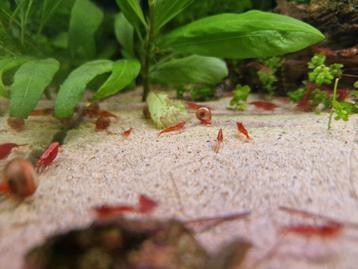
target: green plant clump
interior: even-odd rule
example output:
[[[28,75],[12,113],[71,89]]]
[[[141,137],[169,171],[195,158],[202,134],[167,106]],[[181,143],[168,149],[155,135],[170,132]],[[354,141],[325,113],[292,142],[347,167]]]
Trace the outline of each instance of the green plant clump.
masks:
[[[355,102],[350,102],[340,101],[342,102],[337,101],[337,90],[339,81],[338,77],[335,81],[332,100],[331,101],[331,110],[329,118],[328,127],[328,129],[331,129],[332,122],[332,118],[335,114],[335,120],[339,120],[348,121],[350,116],[351,115],[357,113],[358,113],[358,104]]]
[[[340,78],[342,74],[342,70],[343,66],[342,64],[338,64],[336,63],[329,66],[325,65],[326,57],[323,55],[319,54],[312,57],[311,61],[308,63],[308,67],[310,71],[308,75],[309,75],[309,81],[313,82],[314,83],[318,86],[325,84],[329,85],[332,84],[333,80],[336,78]]]
[[[354,88],[358,89],[358,81],[356,81],[353,86],[354,86]]]
[[[324,55],[314,55],[308,64],[309,72],[308,76],[309,80],[305,82],[306,88],[299,88],[298,90],[288,93],[289,98],[295,102],[303,102],[305,96],[308,97],[305,101],[308,103],[302,105],[308,105],[309,101],[311,106],[316,107],[323,105],[323,109],[330,108],[330,112],[328,125],[328,129],[331,129],[333,116],[335,120],[339,120],[348,121],[351,114],[358,113],[358,109],[357,102],[352,102],[341,100],[337,100],[338,87],[339,79],[342,75],[342,71],[343,65],[335,63],[328,66],[325,64],[326,58]],[[332,85],[334,80],[333,92],[332,97],[327,91]],[[355,91],[352,91],[351,96],[355,97]],[[324,86],[326,90],[323,90]],[[353,85],[354,87],[358,85]]]
[[[60,119],[71,118],[88,85],[101,75],[106,77],[96,88],[91,101],[97,102],[116,94],[133,83],[139,75],[143,84],[143,101],[147,98],[153,83],[178,86],[190,84],[207,86],[217,84],[227,76],[228,70],[223,59],[267,58],[294,52],[323,40],[324,36],[315,28],[291,17],[255,10],[240,14],[234,13],[226,13],[205,17],[174,29],[165,26],[192,5],[193,0],[148,0],[146,7],[141,6],[138,0],[116,0],[121,12],[112,20],[113,16],[89,0],[59,0],[54,4],[47,0],[26,0],[19,2],[1,2],[0,28],[1,40],[8,40],[6,44],[0,43],[0,47],[6,54],[0,60],[0,94],[10,98],[10,115],[15,118],[26,119],[48,87],[61,85],[57,91],[55,103],[55,116]],[[114,59],[116,49],[108,31],[113,33],[120,45],[122,59]],[[3,77],[16,69],[13,82],[5,83]],[[60,18],[59,26],[54,28]],[[24,69],[27,75],[23,76]]]
[[[258,77],[261,83],[263,88],[269,95],[273,95],[274,93],[275,87],[276,89],[275,84],[278,80],[277,76],[275,75],[281,66],[282,60],[280,57],[270,57],[272,58],[265,59],[261,62],[265,66],[262,68],[257,73]]]
[[[239,110],[237,111],[245,110],[247,107],[247,100],[251,90],[250,86],[246,85],[242,86],[243,85],[237,85],[233,93],[234,94],[232,99],[231,99],[229,108],[232,109]]]
[[[296,89],[298,90],[288,92],[287,95],[290,99],[291,100],[296,103],[300,101],[304,96],[306,91],[306,88],[302,87],[300,88]]]
[[[358,98],[358,90],[353,90],[351,94],[353,96],[351,97]],[[358,89],[358,81],[356,81],[353,85],[354,88],[357,89]]]
[[[305,86],[304,88],[300,88],[295,91],[289,92],[288,95],[291,100],[295,102],[302,100],[305,94],[309,94],[309,100],[311,107],[319,107],[321,104],[325,110],[331,106],[331,98],[327,91],[322,90],[323,87],[330,88],[335,78],[341,78],[343,65],[335,63],[328,66],[325,64],[326,60],[326,56],[319,54],[313,56],[308,64],[309,73],[308,74],[308,81],[304,82]]]
[[[194,87],[194,88],[190,90],[191,98],[195,101],[208,101],[214,98],[215,96],[215,88],[213,87],[207,86],[205,87]]]

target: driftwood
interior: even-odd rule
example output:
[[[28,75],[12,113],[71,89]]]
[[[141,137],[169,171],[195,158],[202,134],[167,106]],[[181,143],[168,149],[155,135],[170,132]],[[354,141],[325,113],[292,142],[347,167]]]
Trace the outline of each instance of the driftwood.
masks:
[[[316,50],[312,48],[299,53],[289,55],[284,57],[280,68],[275,74],[278,80],[275,85],[276,87],[275,93],[284,95],[289,91],[295,90],[302,86],[302,82],[307,79],[308,72],[309,72],[307,65]],[[344,65],[342,78],[340,82],[340,87],[348,88],[352,88],[353,83],[358,80],[358,55],[351,58],[345,58],[337,54],[336,56],[328,57],[326,62],[328,65],[334,63],[340,63]],[[257,73],[260,69],[257,65],[257,62],[250,60],[242,63],[238,71],[239,77],[239,82],[242,84],[248,84],[255,90],[261,91],[262,87],[261,83],[258,78]]]
[[[331,47],[337,49],[355,46],[358,44],[358,0],[312,0],[310,4],[296,4],[293,2],[289,2],[286,0],[277,0],[277,11],[284,14],[303,20],[313,25],[326,34],[327,38],[327,44]]]
[[[284,94],[288,91],[294,90],[302,85],[302,81],[306,79],[308,71],[307,64],[312,56],[316,53],[324,53],[327,57],[327,64],[340,63],[344,65],[343,76],[339,86],[343,87],[352,88],[353,83],[358,79],[358,0],[313,0],[308,4],[298,4],[292,1],[282,0],[277,0],[276,12],[300,19],[314,26],[323,32],[326,36],[326,41],[311,48],[309,48],[301,52],[285,56],[282,62],[282,65],[276,73],[278,81],[276,84],[276,93]],[[260,89],[262,86],[257,75],[257,71],[260,70],[260,65],[255,61],[249,61],[241,64],[239,71],[240,77],[240,82],[248,84],[255,88]]]

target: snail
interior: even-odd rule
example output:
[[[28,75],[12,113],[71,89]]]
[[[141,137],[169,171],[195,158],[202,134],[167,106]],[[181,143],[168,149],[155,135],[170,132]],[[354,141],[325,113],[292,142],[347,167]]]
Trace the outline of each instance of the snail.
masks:
[[[14,159],[9,162],[5,167],[3,173],[3,181],[0,185],[0,192],[5,193],[14,198],[21,200],[33,195],[36,191],[38,183],[37,180],[37,176],[35,170],[33,166],[29,161],[22,159]]]
[[[206,124],[209,125],[211,124],[212,114],[210,109],[206,107],[201,107],[197,109],[196,113],[196,117],[200,120],[202,124]]]

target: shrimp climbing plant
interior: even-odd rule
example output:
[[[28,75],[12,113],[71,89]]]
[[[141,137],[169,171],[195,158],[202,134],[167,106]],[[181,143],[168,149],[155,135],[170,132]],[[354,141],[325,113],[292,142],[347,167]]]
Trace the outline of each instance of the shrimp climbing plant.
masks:
[[[72,71],[59,88],[55,103],[55,117],[62,119],[71,117],[82,98],[88,83],[98,76],[107,73],[111,74],[94,94],[91,100],[98,101],[115,94],[132,83],[139,75],[143,84],[143,101],[147,98],[153,84],[177,85],[182,84],[216,84],[226,77],[229,72],[223,59],[265,58],[294,52],[321,41],[325,38],[320,31],[305,23],[286,16],[256,10],[240,14],[232,13],[220,14],[203,18],[173,30],[166,24],[190,6],[194,0],[116,0],[121,12],[115,18],[115,33],[124,58],[114,61],[107,59],[97,59],[86,62]],[[14,81],[10,88],[10,115],[17,118],[27,118],[41,96],[45,88],[50,84],[59,68],[59,62],[54,59],[21,59],[17,62],[0,67],[0,74],[16,65],[20,67],[15,74]],[[68,39],[71,55],[90,55],[94,57],[95,46],[93,37],[103,19],[103,12],[89,0],[76,0],[72,9]],[[0,82],[0,94],[7,95],[3,90]]]

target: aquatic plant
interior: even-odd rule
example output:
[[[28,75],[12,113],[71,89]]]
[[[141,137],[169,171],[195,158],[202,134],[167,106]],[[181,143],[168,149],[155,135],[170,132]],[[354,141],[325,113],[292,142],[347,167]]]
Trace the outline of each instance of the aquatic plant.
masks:
[[[294,52],[321,41],[325,38],[317,29],[305,23],[286,16],[260,11],[250,11],[242,14],[226,13],[203,18],[172,30],[167,28],[167,24],[191,5],[193,0],[152,0],[139,2],[135,0],[116,0],[121,12],[115,18],[114,32],[121,46],[123,59],[109,60],[113,55],[113,48],[102,47],[100,54],[96,47],[96,36],[104,23],[107,15],[90,0],[59,1],[58,5],[52,6],[45,0],[28,0],[22,2],[13,9],[8,3],[1,4],[2,17],[1,22],[11,38],[20,40],[21,48],[6,52],[7,57],[0,59],[0,75],[8,75],[9,71],[16,69],[9,91],[2,81],[0,85],[0,95],[10,98],[10,116],[16,119],[26,119],[49,86],[61,84],[56,96],[54,113],[57,118],[64,119],[72,116],[88,85],[96,79],[97,85],[91,101],[96,102],[113,95],[132,84],[139,75],[143,84],[143,101],[147,97],[153,83],[174,85],[193,84],[205,85],[219,83],[229,73],[223,59],[265,58]],[[57,29],[55,37],[42,34],[56,24],[46,24],[59,14],[64,2],[70,11],[68,22]],[[70,58],[70,75],[63,75],[63,54]],[[51,44],[50,51],[41,51],[44,46],[38,46],[42,43]],[[98,77],[106,74],[107,79],[101,81]],[[18,36],[11,34],[14,29],[20,32]],[[11,46],[6,46],[2,49],[11,50]],[[64,48],[60,54],[58,48]],[[36,49],[28,49],[33,45]]]

